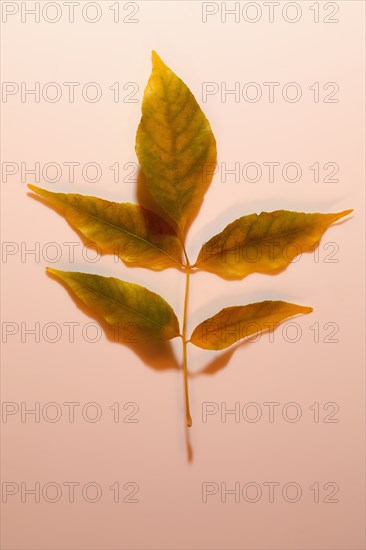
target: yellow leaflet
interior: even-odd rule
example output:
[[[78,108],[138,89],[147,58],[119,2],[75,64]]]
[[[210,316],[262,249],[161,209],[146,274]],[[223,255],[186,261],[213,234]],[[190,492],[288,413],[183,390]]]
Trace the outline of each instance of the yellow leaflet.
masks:
[[[140,206],[129,203],[120,203],[110,202],[96,197],[73,194],[56,193],[45,190],[32,185],[27,185],[30,189],[45,199],[77,230],[85,237],[100,247],[101,254],[113,254],[119,257],[130,266],[143,267],[158,270],[170,267],[181,267],[182,247],[173,229],[162,219],[154,213]]]
[[[114,278],[75,272],[66,272],[48,268],[48,272],[56,277],[95,313],[106,321],[111,327],[121,329],[133,328],[133,332],[138,342],[169,340],[179,335],[179,324],[176,316],[170,305],[160,296],[139,285],[130,283]]]
[[[352,212],[352,210],[346,210],[342,212],[333,214],[305,213],[281,210],[248,215],[240,218],[229,224],[226,228],[203,245],[197,259],[195,266],[205,271],[209,271],[227,279],[240,279],[252,273],[259,273],[274,274],[286,268],[293,259],[300,254],[311,251],[316,249],[323,234],[331,224]]]
[[[197,346],[204,349],[217,350],[221,350],[244,338],[263,331],[273,330],[281,321],[298,314],[306,314],[312,311],[311,307],[302,306],[281,301],[265,301],[244,306],[234,306],[225,308],[215,315],[197,326],[193,332],[190,341]]]
[[[216,162],[216,143],[209,123],[190,90],[162,61],[154,51],[152,55],[153,66],[152,73],[145,90],[142,107],[142,116],[136,138],[136,152],[143,172],[146,178],[148,188],[155,200],[178,225],[183,232],[188,217],[197,212],[212,178],[213,168]]]

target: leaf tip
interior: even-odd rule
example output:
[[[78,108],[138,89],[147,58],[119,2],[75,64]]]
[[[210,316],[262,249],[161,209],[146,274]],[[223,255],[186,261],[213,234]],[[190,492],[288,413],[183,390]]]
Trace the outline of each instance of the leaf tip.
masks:
[[[151,57],[152,55],[152,61],[153,67],[157,67],[162,65],[163,63],[161,59],[155,50],[152,50]]]
[[[334,215],[334,221],[337,221],[342,218],[352,213],[353,211],[353,209],[348,209],[343,211],[342,211]]]
[[[343,216],[345,216],[350,214],[355,210],[353,209],[348,209],[342,212]]]
[[[348,210],[343,210],[343,212],[340,212],[339,215],[342,216],[348,216],[349,213],[350,215],[353,211],[353,208],[348,208]]]
[[[63,273],[60,271],[50,267],[46,267],[46,273],[52,275],[57,276],[61,276],[58,274]]]

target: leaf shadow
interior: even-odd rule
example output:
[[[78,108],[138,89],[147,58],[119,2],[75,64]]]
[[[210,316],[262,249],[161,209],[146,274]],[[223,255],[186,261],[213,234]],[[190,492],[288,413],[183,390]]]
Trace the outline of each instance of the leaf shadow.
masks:
[[[190,374],[190,378],[195,378],[204,375],[213,375],[224,369],[229,363],[231,359],[234,354],[238,349],[250,344],[250,340],[244,340],[244,341],[236,343],[220,354],[207,364],[203,368],[196,372]]]
[[[83,313],[96,321],[103,330],[106,337],[109,341],[118,344],[123,344],[136,354],[142,362],[149,367],[158,371],[177,370],[181,370],[181,366],[178,363],[176,358],[170,341],[165,342],[149,343],[138,341],[134,341],[134,337],[132,332],[127,330],[126,334],[122,334],[120,330],[116,330],[110,325],[102,319],[90,308],[86,305],[71,291],[66,284],[57,277],[48,271],[47,276],[61,284],[64,288],[79,310]]]
[[[345,224],[346,223],[350,220],[353,219],[354,215],[351,214],[355,211],[351,210],[353,211],[349,214],[348,213],[348,217],[338,220],[331,225],[331,227]]]
[[[145,175],[143,173],[140,166],[137,173],[136,184],[136,197],[138,204],[154,212],[161,217],[170,224],[172,225],[173,221],[160,206],[155,200],[148,189]]]
[[[179,230],[175,221],[167,215],[167,214],[158,204],[150,192],[147,186],[146,177],[139,166],[136,182],[136,198],[138,203],[142,206],[152,211],[161,217],[174,228],[178,235],[179,234]],[[189,213],[183,232],[183,238],[185,238],[192,224],[200,211],[204,201]]]
[[[185,438],[186,447],[187,459],[188,463],[192,463],[194,458],[193,448],[191,443],[190,434],[190,429],[189,427],[185,425],[185,432],[186,440]]]
[[[52,273],[47,271],[47,276],[62,285],[79,310],[83,313],[96,321],[103,330],[106,337],[110,342],[122,344],[134,352],[145,365],[157,371],[182,370],[182,365],[178,363],[176,358],[170,341],[157,343],[135,342],[127,342],[121,339],[120,330],[116,336],[116,331],[104,320],[99,317],[93,310],[83,303],[81,299],[69,288],[65,282],[61,280]],[[193,463],[194,456],[190,436],[190,430],[185,424],[185,443],[187,460],[189,464]]]

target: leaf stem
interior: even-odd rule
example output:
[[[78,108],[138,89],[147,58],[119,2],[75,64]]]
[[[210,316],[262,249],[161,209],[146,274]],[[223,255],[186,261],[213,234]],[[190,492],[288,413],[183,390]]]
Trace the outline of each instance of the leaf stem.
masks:
[[[183,325],[182,331],[183,353],[183,363],[184,385],[185,400],[186,416],[186,423],[188,427],[192,427],[192,420],[190,412],[189,400],[188,383],[187,353],[186,327],[187,323],[188,298],[189,296],[190,266],[188,261],[188,265],[186,267],[186,278],[185,295],[184,302]]]
[[[191,267],[190,264],[186,249],[184,243],[184,238],[182,235],[180,238],[182,246],[182,248],[184,256],[186,263],[184,266],[184,267],[189,268]]]

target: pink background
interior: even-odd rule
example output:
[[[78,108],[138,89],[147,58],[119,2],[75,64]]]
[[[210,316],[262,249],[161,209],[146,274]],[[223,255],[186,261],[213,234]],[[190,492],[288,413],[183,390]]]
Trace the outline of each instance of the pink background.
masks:
[[[104,16],[95,25],[83,21],[78,10],[74,24],[68,23],[66,10],[58,24],[22,22],[18,13],[2,25],[3,81],[26,82],[99,82],[104,92],[98,104],[82,100],[79,86],[73,105],[63,96],[58,103],[36,102],[30,97],[23,104],[18,93],[2,104],[3,163],[98,162],[104,175],[97,183],[87,183],[77,168],[74,183],[69,183],[66,167],[58,183],[39,182],[48,189],[91,194],[118,201],[136,201],[136,184],[124,182],[115,183],[109,165],[126,163],[135,162],[134,141],[140,114],[142,92],[151,70],[150,52],[153,48],[188,84],[207,114],[218,142],[219,160],[231,168],[235,163],[298,162],[304,174],[298,183],[285,183],[280,175],[270,184],[264,172],[259,183],[235,182],[231,175],[224,184],[217,174],[188,236],[188,254],[193,261],[202,243],[238,216],[277,208],[329,212],[356,209],[349,222],[334,225],[322,239],[318,263],[310,253],[276,277],[257,275],[232,283],[202,272],[192,277],[188,331],[223,307],[268,299],[281,299],[314,307],[313,314],[295,319],[303,334],[297,343],[288,343],[279,328],[272,344],[264,334],[259,343],[241,346],[230,356],[189,347],[190,371],[197,372],[213,360],[219,369],[215,374],[192,377],[190,384],[193,424],[190,434],[194,461],[187,462],[181,373],[171,367],[167,357],[142,359],[130,348],[110,342],[104,335],[96,344],[84,341],[80,330],[93,320],[76,307],[63,288],[45,275],[47,258],[21,257],[19,252],[3,261],[2,321],[30,326],[54,322],[64,328],[56,344],[15,334],[3,345],[2,401],[28,404],[56,402],[98,403],[104,413],[99,423],[86,422],[78,411],[74,423],[68,422],[64,405],[61,421],[35,423],[30,415],[23,424],[18,413],[2,423],[2,481],[28,484],[55,482],[99,483],[104,495],[94,504],[83,501],[78,491],[74,503],[68,503],[66,491],[58,503],[22,501],[19,493],[2,505],[3,549],[353,549],[364,549],[363,470],[364,429],[363,318],[364,122],[364,2],[339,2],[338,24],[314,23],[308,2],[300,2],[304,14],[297,24],[286,23],[280,15],[271,24],[265,16],[256,23],[220,21],[220,13],[202,24],[200,2],[139,2],[138,24],[114,23],[110,2],[100,2]],[[55,242],[62,248],[62,257],[53,267],[115,276],[144,285],[163,296],[182,319],[184,276],[171,269],[160,273],[128,268],[107,255],[94,264],[83,259],[80,247],[71,263],[64,242],[81,242],[62,218],[30,197],[18,173],[2,182],[2,240],[30,247]],[[219,93],[202,103],[202,82],[248,83],[261,82],[264,98],[257,103],[221,101]],[[218,493],[202,503],[202,482],[234,484],[258,483],[264,491],[258,503],[235,502],[232,495],[223,504]],[[202,402],[226,403],[228,409],[255,401],[264,413],[258,423],[235,422],[232,415],[221,423],[219,413],[202,423]],[[110,485],[132,481],[139,484],[138,504],[114,503]],[[139,404],[138,423],[114,423],[110,407],[114,402]],[[309,166],[333,161],[339,165],[338,183],[315,183]],[[339,103],[314,103],[310,85],[337,81]],[[138,83],[137,103],[114,103],[109,85],[121,83],[121,95],[126,82]],[[333,482],[339,484],[338,503],[322,503],[329,490],[321,489],[321,503],[315,503],[309,485]],[[298,103],[285,102],[280,95],[282,84],[293,81],[300,83],[304,95]],[[285,502],[280,490],[288,481],[300,484],[303,497],[296,503]],[[302,417],[296,424],[283,420],[281,408],[291,401],[301,406]],[[323,405],[332,401],[339,406],[338,423],[325,423]],[[269,104],[263,82],[281,82],[274,102]],[[281,483],[273,503],[269,503],[264,481]],[[337,343],[323,342],[330,330],[326,323],[338,324]],[[265,402],[280,402],[273,424],[269,420]],[[64,322],[80,323],[70,344]],[[309,407],[320,402],[321,421],[317,424]],[[335,246],[339,247],[335,263],[324,262]],[[314,322],[320,325],[320,342],[314,343]],[[172,345],[180,362],[181,346],[177,339]]]

